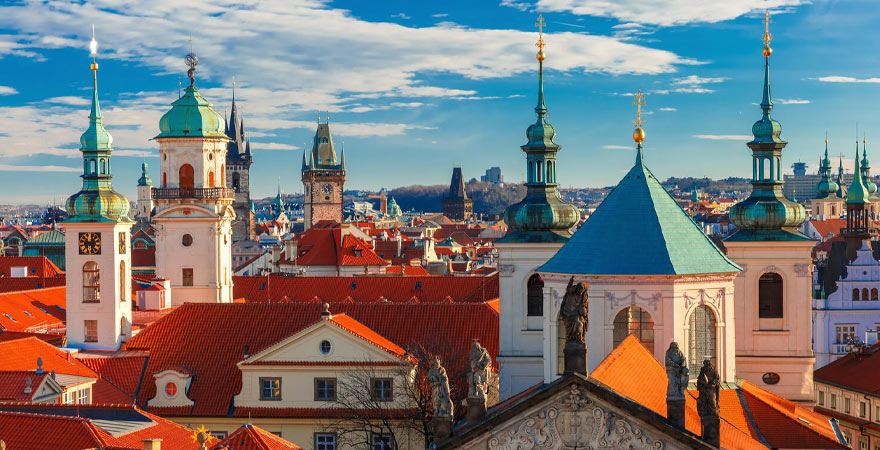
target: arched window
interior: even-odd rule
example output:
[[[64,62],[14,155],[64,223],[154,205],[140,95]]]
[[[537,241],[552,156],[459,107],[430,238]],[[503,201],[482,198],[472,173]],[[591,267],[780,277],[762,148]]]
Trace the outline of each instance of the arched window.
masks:
[[[104,159],[101,159],[100,162],[100,174],[106,174],[106,163]]]
[[[120,320],[120,336],[124,337],[128,335],[129,328],[127,319],[124,315]]]
[[[215,180],[214,173],[213,171],[209,171],[208,178],[208,184],[210,188],[211,188],[215,187]]]
[[[648,312],[637,306],[630,306],[622,310],[616,315],[613,325],[613,346],[616,348],[627,336],[633,334],[653,355],[654,351],[654,321]]]
[[[98,264],[92,261],[84,263],[82,271],[83,279],[83,302],[100,302],[100,272]]]
[[[863,288],[862,291],[862,297],[863,301],[868,301],[869,297],[869,291],[867,288]]]
[[[133,248],[136,249],[142,250],[147,248],[147,245],[145,241],[141,240],[136,240],[133,244]]]
[[[546,164],[546,175],[545,179],[548,183],[552,182],[553,178],[552,175],[553,167],[553,163],[549,161]]]
[[[689,356],[688,360],[690,373],[692,377],[696,377],[699,373],[704,360],[709,359],[715,367],[716,366],[717,344],[716,323],[716,319],[714,314],[709,307],[702,305],[698,305],[692,313],[689,322]]]
[[[537,160],[536,164],[537,170],[537,179],[534,181],[541,182],[543,179],[543,175],[544,167],[542,162]]]
[[[858,288],[854,288],[852,291],[852,301],[858,301],[860,300],[859,293],[860,292]]]
[[[871,300],[874,301],[878,300],[878,289],[876,288],[872,288],[871,291]]]
[[[529,279],[527,283],[527,316],[543,316],[543,292],[544,282],[542,278],[539,274],[534,274]]]
[[[194,188],[194,170],[192,166],[188,164],[183,164],[179,170],[179,186],[181,190],[186,189],[190,190]]]
[[[759,318],[783,318],[783,281],[780,274],[769,272],[762,275],[759,279],[759,303],[758,307],[759,311]]]
[[[97,173],[97,163],[95,159],[90,159],[90,169],[89,171],[91,175],[96,175]]]
[[[119,281],[120,291],[120,302],[127,302],[127,297],[126,293],[127,291],[127,281],[128,277],[126,269],[125,261],[120,261],[119,270],[119,275],[120,283]]]
[[[232,186],[236,193],[240,191],[240,175],[238,172],[234,172],[232,176]]]
[[[163,172],[162,177],[162,186],[164,189],[167,185],[167,173]]]

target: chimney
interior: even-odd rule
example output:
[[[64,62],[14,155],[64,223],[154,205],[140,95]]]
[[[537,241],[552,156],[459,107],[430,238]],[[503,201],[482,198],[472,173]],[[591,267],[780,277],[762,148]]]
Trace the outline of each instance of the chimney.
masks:
[[[144,445],[144,450],[161,450],[161,445],[162,439],[156,438],[151,439],[145,439],[142,441]]]
[[[688,384],[688,371],[686,359],[675,341],[672,341],[665,355],[665,363],[668,381],[667,386],[667,417],[670,422],[681,430],[685,430],[685,398],[684,391]]]

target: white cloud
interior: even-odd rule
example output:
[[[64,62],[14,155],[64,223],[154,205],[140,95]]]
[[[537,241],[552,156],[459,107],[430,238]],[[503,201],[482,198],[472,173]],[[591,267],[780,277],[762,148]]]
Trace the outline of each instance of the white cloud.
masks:
[[[15,88],[7,86],[0,86],[0,95],[14,95],[18,93],[18,92]]]
[[[449,16],[449,14],[445,13],[435,13],[437,14],[433,14],[432,17],[437,18],[444,18]]]
[[[299,150],[303,148],[301,147],[280,143],[264,143],[252,142],[252,149],[256,151],[257,150]]]
[[[603,145],[602,147],[603,149],[622,150],[631,150],[635,148],[633,146],[613,145]]]
[[[663,107],[659,108],[659,111],[664,112],[673,112],[677,111],[677,108],[671,107]]]
[[[398,18],[406,20],[411,19],[411,17],[402,12],[400,13],[399,13],[391,15],[392,18]]]
[[[779,98],[777,99],[773,99],[773,103],[785,105],[789,105],[808,104],[813,103],[809,100],[801,99],[783,99]]]
[[[705,84],[709,84],[720,83],[727,80],[729,78],[721,77],[702,77],[695,75],[691,75],[686,77],[674,80],[671,84],[676,85],[696,86]]]
[[[692,136],[698,139],[715,140],[727,140],[746,141],[750,141],[754,139],[754,137],[749,135],[726,135],[704,134],[700,134]]]
[[[83,169],[80,167],[72,167],[52,165],[22,165],[0,164],[0,171],[9,172],[79,172]]]
[[[858,78],[846,76],[826,76],[822,77],[816,78],[816,80],[821,82],[838,83],[880,83],[880,78],[876,77],[866,78]]]
[[[91,99],[85,97],[67,96],[62,96],[58,97],[54,97],[43,100],[48,103],[54,103],[66,105],[77,106],[86,106],[91,104]]]
[[[723,1],[689,0],[625,0],[607,1],[585,0],[537,0],[534,5],[536,9],[543,11],[568,12],[573,14],[615,18],[622,21],[667,26],[681,25],[691,23],[713,23],[733,19],[751,12],[801,5],[807,0],[727,0]],[[501,3],[525,10],[533,6],[519,1],[505,0]]]

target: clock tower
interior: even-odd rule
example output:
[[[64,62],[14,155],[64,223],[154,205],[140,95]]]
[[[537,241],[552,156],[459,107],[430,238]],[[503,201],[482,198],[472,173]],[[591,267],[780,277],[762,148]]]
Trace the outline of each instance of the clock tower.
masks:
[[[346,173],[346,169],[344,147],[342,150],[341,159],[337,159],[335,147],[330,131],[329,122],[323,123],[319,122],[311,151],[308,157],[304,152],[302,164],[302,179],[304,186],[304,223],[305,229],[309,229],[315,223],[322,220],[331,220],[341,224],[343,220],[343,192]]]
[[[65,256],[67,265],[66,298],[67,346],[75,348],[102,350],[116,350],[131,334],[131,265],[129,244],[132,221],[129,217],[130,204],[127,198],[113,190],[111,184],[111,166],[112,136],[105,130],[97,93],[97,63],[93,60],[91,67],[94,79],[93,94],[88,128],[80,138],[83,161],[83,188],[68,199],[66,205],[68,217],[65,223]],[[93,58],[96,54],[97,43],[93,38],[90,45]]]

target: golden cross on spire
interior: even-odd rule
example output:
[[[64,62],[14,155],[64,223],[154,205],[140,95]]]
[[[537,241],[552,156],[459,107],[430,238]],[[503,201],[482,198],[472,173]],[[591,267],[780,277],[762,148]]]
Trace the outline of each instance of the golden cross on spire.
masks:
[[[772,36],[769,30],[769,26],[772,22],[769,11],[765,11],[765,16],[764,20],[765,28],[765,32],[762,38],[765,45],[765,48],[769,48],[770,41],[772,40]]]
[[[539,48],[539,50],[536,57],[540,63],[545,59],[545,55],[543,50],[545,43],[543,40],[543,28],[545,21],[543,15],[539,15],[539,16],[535,25],[539,28],[539,39],[535,45]]]
[[[635,125],[640,128],[642,124],[641,118],[641,114],[642,106],[646,106],[646,100],[644,95],[641,90],[634,94],[633,106],[637,106],[637,116]]]

